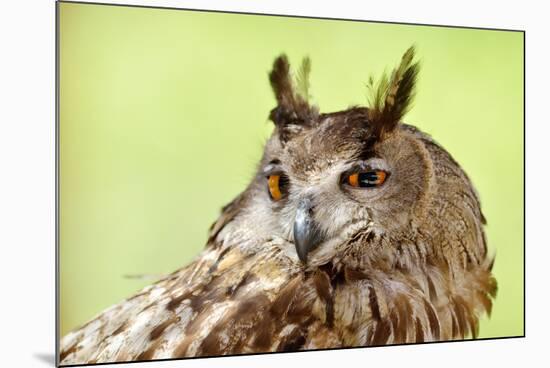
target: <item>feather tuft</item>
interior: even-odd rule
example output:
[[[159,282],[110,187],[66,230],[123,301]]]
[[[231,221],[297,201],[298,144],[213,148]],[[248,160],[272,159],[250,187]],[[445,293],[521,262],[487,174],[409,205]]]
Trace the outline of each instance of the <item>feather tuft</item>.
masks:
[[[419,69],[419,62],[413,63],[415,52],[414,46],[412,46],[404,54],[398,67],[393,70],[390,77],[384,72],[377,84],[371,76],[368,81],[367,86],[370,95],[368,99],[369,109],[369,119],[372,126],[374,134],[378,139],[382,139],[389,133],[394,130],[402,118],[409,110],[415,94],[415,84]]]
[[[296,89],[297,93],[304,101],[309,102],[310,96],[309,92],[310,88],[309,76],[311,71],[311,61],[309,57],[305,57],[302,61],[301,67],[300,67],[295,78],[296,85]]]
[[[317,117],[318,109],[309,105],[309,76],[311,69],[311,62],[309,57],[304,58],[301,66],[295,78],[291,78],[291,71],[287,56],[283,54],[276,59],[269,77],[278,105],[271,111],[269,117],[279,129],[279,136],[282,143],[286,142],[289,138],[303,127],[310,127]]]

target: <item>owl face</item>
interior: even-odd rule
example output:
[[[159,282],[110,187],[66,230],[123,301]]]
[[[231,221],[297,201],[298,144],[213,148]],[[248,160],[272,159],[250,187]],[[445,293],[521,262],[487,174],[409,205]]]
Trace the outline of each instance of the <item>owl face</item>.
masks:
[[[418,64],[413,63],[414,49],[410,48],[404,55],[401,62],[389,78],[383,77],[377,87],[371,86],[374,93],[370,107],[354,107],[341,112],[319,114],[318,107],[309,105],[309,60],[305,60],[294,81],[285,55],[276,59],[269,78],[278,104],[269,115],[275,126],[274,132],[266,144],[257,174],[245,193],[246,202],[234,225],[226,227],[221,235],[232,234],[234,242],[240,244],[255,244],[273,241],[293,260],[313,266],[335,261],[345,253],[358,236],[384,235],[390,237],[395,234],[410,232],[425,216],[425,211],[434,187],[433,165],[429,154],[413,128],[400,123],[412,98]]]
[[[405,129],[396,131],[382,140],[376,139],[369,121],[368,110],[364,108],[355,108],[342,112],[321,115],[307,127],[291,127],[293,133],[284,135],[287,139],[281,140],[281,132],[276,130],[268,142],[255,181],[251,195],[255,198],[254,202],[256,221],[266,223],[272,236],[280,237],[294,244],[297,256],[303,263],[322,264],[344,252],[348,242],[356,234],[374,233],[383,234],[404,230],[419,218],[418,214],[430,184],[431,166],[429,157],[419,142]]]

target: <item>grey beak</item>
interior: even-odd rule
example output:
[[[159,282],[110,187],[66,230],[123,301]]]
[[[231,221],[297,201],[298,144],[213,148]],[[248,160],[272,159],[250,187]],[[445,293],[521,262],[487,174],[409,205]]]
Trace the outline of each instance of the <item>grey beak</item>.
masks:
[[[322,237],[317,225],[314,220],[313,215],[313,207],[310,199],[308,198],[301,201],[297,209],[293,230],[295,246],[299,258],[303,263],[307,263],[307,255],[312,250],[321,242]]]

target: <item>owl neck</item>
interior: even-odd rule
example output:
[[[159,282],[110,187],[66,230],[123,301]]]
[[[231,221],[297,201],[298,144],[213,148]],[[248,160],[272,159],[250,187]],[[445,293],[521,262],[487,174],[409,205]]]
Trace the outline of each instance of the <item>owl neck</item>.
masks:
[[[451,265],[444,259],[438,259],[427,253],[419,246],[398,245],[393,253],[384,250],[384,245],[378,244],[378,257],[362,258],[353,257],[353,252],[349,253],[338,262],[325,264],[312,273],[311,277],[321,301],[327,300],[326,294],[332,296],[332,307],[324,310],[333,310],[334,317],[324,316],[324,320],[334,320],[336,325],[340,324],[342,331],[364,329],[364,334],[349,335],[348,345],[377,345],[384,344],[459,339],[478,336],[478,319],[485,313],[490,314],[492,302],[496,292],[496,283],[490,272],[488,263],[482,265],[471,263],[466,265],[466,269],[457,269],[458,265]],[[318,281],[324,279],[329,280],[329,291],[325,290],[327,283]],[[356,311],[351,317],[347,314]]]

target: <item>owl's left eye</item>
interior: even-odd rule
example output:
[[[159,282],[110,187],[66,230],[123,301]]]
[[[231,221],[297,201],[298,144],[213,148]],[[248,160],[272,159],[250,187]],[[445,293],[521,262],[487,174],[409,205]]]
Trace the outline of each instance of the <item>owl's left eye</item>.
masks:
[[[267,177],[268,181],[268,189],[271,199],[275,201],[281,200],[286,192],[288,183],[288,179],[285,175],[281,174],[272,174]]]
[[[381,186],[386,180],[388,175],[386,171],[380,170],[370,170],[372,171],[358,172],[348,174],[345,178],[344,182],[349,185],[353,187],[360,188],[369,188]]]

